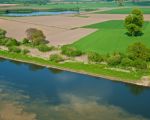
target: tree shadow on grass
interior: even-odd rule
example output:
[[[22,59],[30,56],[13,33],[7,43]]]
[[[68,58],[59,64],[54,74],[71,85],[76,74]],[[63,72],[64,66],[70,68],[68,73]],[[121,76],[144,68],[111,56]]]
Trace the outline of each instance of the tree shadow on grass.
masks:
[[[139,37],[144,35],[144,33],[142,32],[138,33],[133,36],[133,35],[127,32],[126,31],[125,35],[131,37]]]

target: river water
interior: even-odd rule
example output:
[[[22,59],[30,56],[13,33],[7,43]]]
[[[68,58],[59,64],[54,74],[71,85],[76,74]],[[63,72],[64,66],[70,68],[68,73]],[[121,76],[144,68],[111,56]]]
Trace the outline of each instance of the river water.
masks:
[[[141,87],[129,84],[111,81],[106,79],[98,78],[80,74],[53,69],[50,69],[34,65],[5,60],[6,59],[0,59],[0,120],[63,120],[150,120],[150,88]]]
[[[76,14],[79,12],[75,11],[62,11],[50,12],[46,11],[48,12],[38,12],[24,13],[11,13],[3,14],[3,16],[8,16],[17,17],[21,17],[34,16],[38,16],[51,15],[55,15],[68,14]]]

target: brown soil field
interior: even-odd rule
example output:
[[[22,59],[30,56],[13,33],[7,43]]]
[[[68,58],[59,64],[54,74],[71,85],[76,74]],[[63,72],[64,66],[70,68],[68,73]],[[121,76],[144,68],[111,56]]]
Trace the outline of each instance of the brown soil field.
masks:
[[[18,4],[0,4],[0,7],[5,7],[16,6]]]
[[[94,29],[80,28],[81,27],[87,25],[105,21],[112,20],[119,20],[124,19],[126,15],[104,14],[87,14],[85,15],[89,17],[84,17],[69,15],[60,15],[48,16],[20,17],[9,17],[3,18],[5,17],[0,18],[0,26],[7,31],[7,36],[10,37],[16,38],[17,40],[21,40],[25,37],[26,37],[25,31],[29,28],[36,28],[42,30],[46,36],[47,39],[50,43],[51,44],[55,46],[67,44],[70,44],[91,33],[95,31]],[[146,20],[150,21],[150,15],[145,15],[145,20]]]

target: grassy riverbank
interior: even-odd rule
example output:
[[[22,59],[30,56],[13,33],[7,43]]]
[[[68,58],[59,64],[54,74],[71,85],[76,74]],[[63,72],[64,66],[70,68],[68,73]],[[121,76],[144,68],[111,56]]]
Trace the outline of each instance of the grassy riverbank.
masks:
[[[26,55],[25,55],[14,53],[13,54],[7,51],[0,51],[0,57],[4,58],[18,61],[23,62],[35,64],[47,67],[57,68],[63,70],[70,71],[78,73],[92,75],[92,76],[105,78],[113,80],[126,82],[129,83],[133,83],[140,79],[142,76],[150,74],[147,72],[127,72],[117,71],[109,69],[105,69],[106,67],[106,65],[104,65],[98,64],[100,65],[92,64],[85,64],[77,62],[73,62],[59,63],[55,63],[48,60],[47,60],[41,58],[33,57]]]

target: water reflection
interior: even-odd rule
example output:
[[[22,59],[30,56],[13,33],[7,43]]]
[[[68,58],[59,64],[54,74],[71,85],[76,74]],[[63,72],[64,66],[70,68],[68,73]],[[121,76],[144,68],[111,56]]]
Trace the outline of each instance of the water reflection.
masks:
[[[21,62],[16,61],[12,60],[9,60],[10,62],[18,66],[23,65],[23,63]],[[6,61],[6,60],[5,59],[5,61]]]
[[[127,86],[132,94],[137,96],[142,94],[146,88],[141,86],[137,86],[132,84],[127,84]]]
[[[34,71],[38,71],[44,69],[44,67],[32,64],[28,64],[28,66],[29,70]]]
[[[4,61],[0,63],[1,70],[0,71],[0,120],[146,120],[150,119],[150,115],[149,113],[150,107],[149,103],[150,99],[150,89],[132,85],[109,81],[104,79],[87,76],[59,70],[45,68],[30,64],[25,64],[19,65],[13,62],[8,61]]]
[[[54,73],[55,74],[59,74],[63,72],[62,70],[51,68],[49,68],[50,72]]]
[[[5,85],[2,82],[0,88],[4,90],[0,94],[0,116],[1,120],[52,120],[101,120],[148,120],[141,116],[135,115],[133,115],[125,111],[119,107],[111,105],[98,103],[97,100],[99,98],[93,98],[85,99],[81,97],[76,96],[72,94],[68,94],[60,93],[59,96],[62,102],[58,104],[48,104],[44,102],[48,100],[43,99],[39,99],[32,101],[28,103],[21,103],[18,101],[23,101],[26,99],[30,99],[30,96],[27,96],[23,94],[25,92],[19,92],[19,90],[16,91],[16,90],[12,88],[8,85],[9,84]]]

